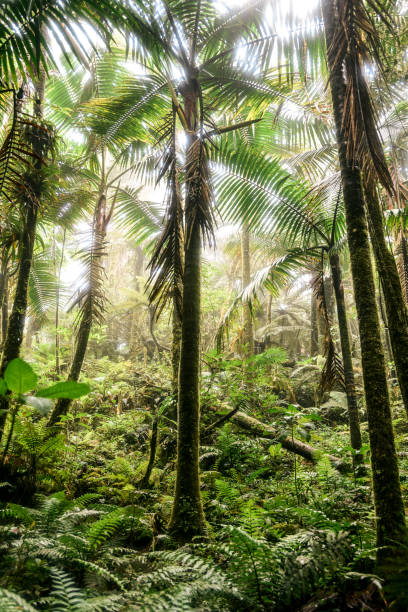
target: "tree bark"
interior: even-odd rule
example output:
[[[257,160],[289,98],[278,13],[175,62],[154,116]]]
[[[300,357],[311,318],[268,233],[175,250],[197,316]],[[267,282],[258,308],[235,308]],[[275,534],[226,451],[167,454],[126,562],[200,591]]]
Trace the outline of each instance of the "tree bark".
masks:
[[[147,467],[145,473],[139,483],[142,488],[148,487],[150,478],[153,468],[156,455],[157,446],[158,440],[158,416],[156,413],[153,418],[151,435],[150,442],[150,446],[149,459]]]
[[[92,324],[92,315],[90,302],[88,302],[89,305],[84,312],[78,329],[74,356],[72,362],[69,374],[67,380],[78,382],[85,356]],[[56,425],[62,416],[66,414],[68,410],[72,400],[66,398],[58,399],[50,415],[47,425],[48,427],[52,427]]]
[[[34,128],[34,133],[32,137],[32,149],[37,157],[35,161],[33,170],[28,178],[32,192],[24,195],[23,209],[24,215],[22,231],[20,241],[20,258],[17,281],[12,310],[8,322],[6,337],[4,342],[2,359],[0,366],[0,376],[3,376],[9,362],[19,356],[22,343],[27,309],[29,280],[32,264],[37,222],[38,208],[42,193],[43,182],[42,169],[42,161],[44,154],[40,128]],[[35,86],[34,117],[41,122],[43,116],[43,105],[45,90],[45,73],[41,72],[38,76]],[[1,441],[9,407],[9,401],[8,396],[0,396],[0,439]]]
[[[389,249],[384,236],[383,217],[379,200],[374,185],[366,185],[365,192],[369,221],[368,225],[374,254],[383,292],[388,329],[397,376],[405,409],[408,415],[408,318],[396,262],[392,253]]]
[[[110,217],[107,213],[106,208],[106,201],[104,177],[103,175],[99,191],[98,200],[95,209],[93,221],[94,243],[89,272],[89,289],[85,299],[85,304],[82,311],[80,324],[77,332],[75,350],[67,381],[78,381],[82,368],[87,348],[92,325],[95,318],[96,301],[98,298],[95,293],[96,286],[100,281],[102,271],[101,260],[103,256],[103,246]],[[65,398],[60,398],[56,403],[50,415],[47,426],[52,427],[56,425],[62,416],[66,415],[72,400]]]
[[[336,60],[337,49],[331,44],[335,38],[336,18],[333,0],[325,0],[323,4],[323,9],[331,90],[346,217],[348,242],[350,254],[355,299],[358,318],[364,384],[368,419],[377,535],[377,559],[380,565],[385,566],[400,550],[406,536],[404,510],[400,487],[398,465],[395,448],[383,350],[375,298],[375,290],[363,196],[360,173],[355,160],[348,159],[346,138],[343,128],[343,118],[346,87],[342,69]]]
[[[397,255],[397,267],[403,294],[405,304],[408,304],[408,246],[407,239],[405,235],[405,231],[402,227],[399,232],[398,237],[396,243],[396,247],[395,251]]]
[[[56,301],[55,322],[55,360],[56,374],[59,375],[60,373],[60,332],[59,328],[60,322],[60,293],[61,273],[64,259],[64,255],[66,235],[66,231],[64,228],[63,236],[63,240],[62,244],[61,255],[58,267],[58,269],[56,265],[57,285]]]
[[[250,236],[246,224],[244,224],[241,233],[241,249],[242,271],[242,285],[244,289],[251,282],[250,257]],[[254,333],[252,315],[249,303],[245,302],[243,304],[243,340],[245,355],[250,358],[254,353]]]
[[[318,327],[317,306],[317,301],[313,291],[312,290],[311,297],[311,330],[310,349],[310,353],[311,357],[317,356],[319,351],[319,331]]]
[[[281,436],[280,438],[276,429],[250,416],[241,411],[239,411],[231,414],[230,418],[233,423],[242,429],[249,432],[254,435],[268,439],[274,440],[276,442],[280,442],[283,448],[315,463],[322,454],[319,450],[305,443],[290,436]],[[331,455],[326,455],[334,466],[341,471],[345,471],[347,467],[339,458]]]
[[[175,398],[179,397],[178,396],[178,387],[179,371],[180,359],[181,345],[182,329],[181,320],[176,304],[173,304],[172,323],[172,348],[171,352],[172,370],[172,391]]]
[[[7,253],[4,253],[1,265],[0,280],[0,296],[1,318],[1,345],[4,345],[7,333],[8,321],[8,258]]]
[[[168,530],[178,541],[189,541],[192,537],[205,533],[205,521],[200,490],[199,457],[200,395],[200,325],[201,303],[201,231],[197,213],[198,203],[197,184],[194,178],[189,181],[186,205],[186,232],[182,308],[182,334],[179,375],[178,404],[178,425],[175,496]],[[191,80],[184,85],[183,97],[184,101],[184,109],[188,130],[187,168],[192,163],[193,145],[197,140],[197,110],[198,106],[197,83]],[[201,175],[197,180],[201,182]]]
[[[356,393],[350,340],[348,327],[347,314],[344,296],[344,290],[341,275],[341,270],[338,254],[330,254],[330,262],[333,286],[335,295],[341,347],[344,371],[344,376],[347,399],[351,447],[358,452],[362,444]],[[352,458],[355,463],[359,463],[356,459],[361,456],[357,455]]]

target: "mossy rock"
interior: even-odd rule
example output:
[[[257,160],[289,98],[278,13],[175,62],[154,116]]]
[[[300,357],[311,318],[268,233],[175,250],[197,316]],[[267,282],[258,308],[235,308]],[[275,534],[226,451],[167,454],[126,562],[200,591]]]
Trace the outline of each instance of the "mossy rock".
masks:
[[[327,401],[320,405],[320,414],[326,422],[331,424],[335,423],[344,424],[348,422],[348,416],[347,397],[344,392],[336,391],[332,391]]]
[[[317,365],[311,364],[305,364],[294,369],[290,377],[291,381],[291,386],[296,398],[298,404],[306,408],[314,406],[317,400],[317,392],[321,375],[321,369]]]

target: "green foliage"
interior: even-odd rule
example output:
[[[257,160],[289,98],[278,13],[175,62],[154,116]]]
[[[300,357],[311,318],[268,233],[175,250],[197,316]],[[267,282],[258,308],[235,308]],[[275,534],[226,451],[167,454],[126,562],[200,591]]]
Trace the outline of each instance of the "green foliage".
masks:
[[[21,597],[15,593],[11,591],[1,588],[0,591],[0,603],[1,609],[5,612],[37,612],[37,608],[34,607]]]
[[[37,391],[39,397],[46,398],[59,398],[76,399],[88,394],[90,391],[90,386],[84,383],[79,383],[75,381],[67,381],[65,382],[60,382],[52,386],[45,389],[41,389]]]
[[[279,543],[271,545],[261,537],[255,537],[239,528],[225,527],[229,537],[227,543],[220,547],[220,553],[230,558],[229,572],[241,589],[250,596],[255,605],[261,609],[284,610],[307,598],[318,586],[322,587],[343,571],[351,557],[350,541],[345,533],[336,534],[326,531],[303,532],[281,539]]]
[[[26,362],[19,358],[14,359],[8,364],[4,374],[4,379],[9,390],[18,394],[22,394],[36,387],[37,381],[37,377],[30,365]]]

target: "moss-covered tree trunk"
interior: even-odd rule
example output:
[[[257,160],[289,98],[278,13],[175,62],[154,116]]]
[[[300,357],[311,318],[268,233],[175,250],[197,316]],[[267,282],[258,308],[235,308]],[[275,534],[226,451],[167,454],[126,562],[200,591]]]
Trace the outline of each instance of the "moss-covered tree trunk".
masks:
[[[244,289],[250,282],[251,280],[250,253],[250,236],[247,225],[244,223],[241,233],[241,250],[242,272],[242,284]],[[245,302],[243,304],[243,343],[246,357],[251,357],[254,353],[254,333],[252,315],[249,303]]]
[[[107,212],[106,208],[105,179],[103,175],[99,191],[99,194],[94,213],[93,222],[93,237],[92,254],[90,258],[90,264],[88,272],[88,280],[89,286],[82,309],[80,323],[77,331],[76,338],[75,349],[68,378],[69,381],[78,381],[84,361],[92,325],[96,317],[96,310],[100,308],[100,304],[99,285],[101,281],[102,267],[101,261],[104,253],[103,248],[110,216]],[[55,426],[63,415],[67,413],[72,400],[64,398],[60,398],[56,403],[50,415],[47,425],[51,427]]]
[[[311,357],[317,356],[319,351],[319,335],[317,305],[317,301],[313,291],[312,290],[311,297],[311,326],[310,349],[310,353]]]
[[[60,373],[60,331],[59,327],[60,323],[60,293],[61,277],[62,269],[64,258],[65,244],[66,238],[66,230],[64,229],[63,235],[63,239],[60,258],[58,265],[55,259],[54,263],[55,267],[55,272],[57,279],[56,299],[55,322],[55,364],[56,374],[59,375]]]
[[[78,381],[84,361],[92,325],[91,303],[89,302],[84,312],[78,329],[74,354],[68,378],[68,380],[74,381]],[[50,427],[55,426],[63,415],[67,413],[72,400],[64,398],[60,398],[56,403],[50,415],[47,425]]]
[[[3,252],[0,275],[0,299],[1,321],[1,346],[4,345],[7,333],[8,321],[8,256],[6,252]]]
[[[357,401],[351,349],[346,309],[339,257],[336,253],[330,256],[330,262],[333,286],[335,295],[341,348],[344,370],[344,375],[347,399],[351,447],[358,452],[362,444]],[[358,464],[359,455],[355,455],[354,460]]]
[[[178,398],[178,389],[179,369],[180,361],[181,343],[182,331],[181,318],[176,304],[173,305],[172,322],[172,344],[171,351],[172,373],[172,391],[175,398]]]
[[[396,263],[393,253],[389,250],[384,236],[383,217],[381,207],[375,187],[371,185],[366,185],[365,192],[369,221],[368,225],[377,268],[383,292],[389,336],[398,380],[406,412],[408,413],[408,316]]]
[[[408,243],[405,231],[402,227],[399,232],[398,237],[396,243],[396,247],[395,251],[397,256],[397,264],[398,272],[401,284],[405,304],[408,304]]]
[[[337,49],[333,45],[336,17],[333,0],[324,0],[323,9],[331,90],[346,217],[348,243],[349,247],[354,290],[359,327],[363,376],[368,419],[377,535],[378,561],[383,566],[393,561],[395,554],[399,552],[406,537],[404,509],[401,493],[397,458],[395,448],[383,350],[381,342],[378,315],[376,306],[374,282],[360,173],[356,163],[348,158],[346,137],[343,128],[343,118],[346,86],[341,65],[336,60]]]
[[[19,266],[13,304],[7,327],[0,367],[0,376],[3,376],[9,362],[19,356],[23,338],[27,309],[29,279],[32,265],[39,204],[41,200],[43,181],[42,169],[43,147],[42,140],[43,135],[40,127],[33,127],[32,149],[36,157],[32,170],[27,178],[29,185],[23,195],[22,208],[23,213],[22,228],[19,244]],[[40,124],[43,117],[43,105],[45,90],[45,73],[41,72],[35,84],[33,114]],[[2,436],[9,406],[8,396],[0,396],[0,441]]]
[[[182,308],[182,333],[179,376],[178,403],[178,419],[176,481],[174,502],[168,531],[178,540],[187,541],[205,531],[205,523],[200,490],[199,457],[200,396],[200,324],[201,302],[201,232],[197,211],[201,188],[197,185],[202,179],[195,174],[201,170],[196,167],[188,184],[188,191],[186,201],[185,250]],[[192,80],[184,85],[184,107],[188,131],[187,168],[192,168],[196,141],[198,96],[196,83]]]

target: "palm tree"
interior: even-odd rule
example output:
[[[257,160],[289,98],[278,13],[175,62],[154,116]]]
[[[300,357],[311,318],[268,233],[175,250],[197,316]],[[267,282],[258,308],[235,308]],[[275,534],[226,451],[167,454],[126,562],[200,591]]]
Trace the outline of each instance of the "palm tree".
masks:
[[[248,124],[246,119],[231,125],[219,123],[219,112],[231,107],[245,115],[246,104],[251,100],[251,112],[258,114],[287,87],[283,83],[278,90],[276,79],[263,75],[262,63],[269,58],[274,35],[265,29],[262,17],[262,1],[256,0],[247,7],[219,15],[216,2],[189,3],[173,0],[159,4],[152,0],[135,11],[132,26],[137,39],[135,55],[142,69],[138,82],[118,91],[113,104],[102,104],[107,119],[106,138],[125,133],[128,121],[145,119],[153,110],[163,119],[152,126],[160,144],[165,144],[161,176],[168,176],[169,194],[165,230],[152,258],[151,269],[150,294],[159,314],[166,299],[173,299],[181,317],[182,336],[179,370],[177,475],[170,529],[174,536],[183,540],[202,533],[205,527],[201,500],[198,463],[200,402],[199,394],[200,338],[200,255],[203,238],[211,241],[213,233],[212,195],[208,162],[213,139]],[[250,76],[245,65],[242,70],[233,59],[238,46],[251,50],[251,60],[259,58],[258,73]],[[178,133],[184,132],[183,163],[179,163]],[[183,190],[178,187],[178,168],[183,182]]]
[[[346,215],[348,242],[359,326],[363,373],[369,430],[377,528],[378,562],[384,566],[389,565],[400,552],[406,537],[404,510],[400,487],[397,459],[395,449],[383,351],[376,305],[373,273],[371,265],[367,225],[361,179],[359,154],[363,148],[371,156],[376,172],[387,185],[388,177],[376,131],[368,91],[361,72],[360,51],[364,46],[357,24],[370,23],[370,38],[372,34],[372,24],[363,4],[359,2],[355,5],[347,0],[336,3],[332,0],[323,2],[323,7],[331,92]],[[359,106],[364,99],[364,108]]]
[[[105,21],[107,16],[122,17],[123,12],[114,0],[85,3],[75,0],[69,0],[62,6],[46,0],[20,0],[12,4],[4,4],[1,9],[0,36],[0,61],[4,70],[2,77],[8,91],[13,93],[13,103],[11,129],[2,146],[2,179],[0,192],[4,192],[6,181],[15,188],[10,161],[17,152],[17,159],[21,159],[21,151],[29,150],[34,161],[25,173],[22,182],[30,186],[18,195],[24,225],[20,247],[20,262],[13,306],[8,322],[7,334],[4,342],[0,373],[3,374],[9,362],[19,356],[23,335],[27,306],[27,293],[39,212],[44,193],[44,174],[42,170],[43,163],[52,150],[55,136],[50,126],[43,122],[43,111],[46,74],[49,64],[53,62],[49,42],[50,32],[54,33],[65,53],[64,43],[76,50],[71,33],[70,19],[84,19],[101,30],[105,37],[111,32]],[[21,86],[17,95],[18,82],[23,81],[27,72],[31,75],[34,97],[33,111],[35,123],[21,136],[25,141],[16,138],[20,123],[19,118],[24,90]],[[0,420],[0,438],[7,414],[8,398],[3,396],[0,400],[1,413]],[[6,194],[9,201],[13,196]]]
[[[331,319],[326,299],[323,257],[328,259],[336,302],[343,362],[340,364],[333,338],[327,332],[326,363],[322,378],[322,389],[330,387],[336,380],[343,383],[347,397],[351,444],[356,453],[355,458],[359,459],[358,451],[362,447],[350,341],[338,251],[341,247],[344,236],[344,214],[339,193],[334,197],[330,184],[315,185],[314,190],[283,168],[281,162],[266,155],[253,144],[250,150],[242,143],[226,143],[216,159],[219,165],[214,177],[215,188],[221,211],[234,222],[240,217],[250,222],[254,232],[283,236],[286,244],[292,245],[287,254],[276,258],[274,262],[255,274],[253,281],[244,288],[242,295],[245,300],[252,299],[261,286],[276,292],[294,270],[300,267],[307,268],[315,275],[313,298],[325,322],[326,331],[330,332]],[[225,166],[221,164],[221,160],[226,160]],[[294,249],[293,244],[300,244]]]
[[[85,72],[80,65],[73,69],[68,66],[65,78],[58,77],[50,85],[48,94],[51,114],[62,132],[75,127],[82,131],[86,143],[79,158],[73,162],[77,169],[78,178],[85,177],[89,184],[89,198],[95,200],[89,245],[80,251],[80,255],[85,272],[85,286],[73,300],[70,309],[79,306],[75,348],[67,380],[78,381],[84,361],[92,325],[102,323],[105,303],[103,284],[104,276],[103,259],[106,254],[108,226],[115,211],[125,229],[136,242],[145,240],[147,236],[153,237],[162,228],[154,204],[139,201],[138,190],[132,186],[132,174],[143,166],[143,159],[126,165],[123,153],[113,140],[99,149],[98,144],[89,129],[87,108],[129,77],[125,64],[125,55],[117,49],[116,53],[106,53],[89,60],[90,78],[84,82]],[[71,402],[69,398],[60,398],[49,416],[48,426],[54,426],[67,411]]]

